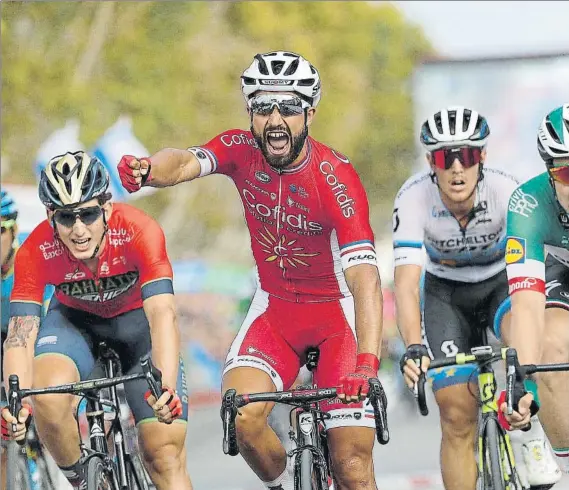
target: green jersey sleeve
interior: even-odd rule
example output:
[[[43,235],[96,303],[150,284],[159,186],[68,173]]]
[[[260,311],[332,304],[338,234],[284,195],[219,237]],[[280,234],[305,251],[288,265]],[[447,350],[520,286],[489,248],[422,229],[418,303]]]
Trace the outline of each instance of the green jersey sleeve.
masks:
[[[550,200],[546,194],[552,190],[546,172],[524,183],[513,192],[509,200],[507,219],[507,238],[505,255],[506,267],[509,284],[509,293],[512,294],[520,290],[533,290],[545,293],[545,254],[544,247],[547,234],[549,205]]]

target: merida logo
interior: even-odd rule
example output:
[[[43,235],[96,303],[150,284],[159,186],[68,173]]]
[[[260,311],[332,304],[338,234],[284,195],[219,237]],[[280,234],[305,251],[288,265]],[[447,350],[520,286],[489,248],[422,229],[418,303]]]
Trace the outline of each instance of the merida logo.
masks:
[[[326,182],[330,187],[345,218],[349,218],[355,214],[355,211],[351,204],[355,202],[347,193],[348,189],[346,185],[340,182],[334,172],[334,168],[329,161],[322,161],[319,166],[320,172],[326,177]]]

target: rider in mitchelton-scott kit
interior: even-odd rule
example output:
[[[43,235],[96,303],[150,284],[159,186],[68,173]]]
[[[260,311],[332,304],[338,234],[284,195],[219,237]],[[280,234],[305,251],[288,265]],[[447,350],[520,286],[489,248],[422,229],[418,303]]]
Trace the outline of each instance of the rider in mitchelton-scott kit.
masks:
[[[123,157],[118,167],[124,187],[133,193],[143,185],[166,187],[214,173],[228,175],[237,186],[244,208],[258,274],[258,288],[246,318],[229,351],[223,375],[223,391],[233,387],[238,393],[271,391],[289,388],[298,374],[307,346],[319,346],[320,359],[314,382],[320,387],[339,386],[339,398],[320,405],[332,417],[326,421],[337,490],[375,489],[372,455],[374,440],[373,409],[361,401],[367,393],[368,379],[377,376],[382,326],[382,296],[366,195],[357,173],[346,157],[307,135],[321,97],[320,74],[307,60],[297,54],[280,51],[257,55],[240,79],[252,130],[229,130],[215,137],[208,143],[183,150],[163,149],[150,158]],[[240,410],[241,414],[236,420],[239,451],[267,488],[293,490],[293,475],[282,445],[266,421],[273,404],[252,404]]]
[[[11,298],[9,327],[4,349],[4,375],[18,374],[22,388],[43,387],[76,382],[87,378],[94,367],[97,345],[102,340],[117,352],[125,373],[140,371],[139,357],[151,352],[153,361],[162,372],[164,392],[158,401],[148,394],[145,380],[125,384],[126,397],[138,425],[139,441],[146,467],[158,490],[192,490],[186,470],[185,449],[187,406],[183,369],[179,355],[179,339],[172,283],[172,268],[167,256],[164,235],[158,223],[138,209],[126,204],[112,204],[108,192],[109,174],[101,162],[80,151],[54,157],[42,172],[39,187],[40,200],[46,206],[48,218],[35,228],[16,254],[14,287]],[[32,397],[33,415],[40,438],[75,489],[86,488],[85,472],[74,413],[77,396],[56,394]],[[24,403],[17,421],[5,407],[2,411],[3,432],[9,431],[13,439],[20,440],[24,437],[31,409],[29,401]],[[46,284],[55,285],[55,293],[47,313],[40,326],[40,311],[43,291]],[[12,424],[16,423],[16,431],[12,434]]]
[[[504,304],[509,296],[504,260],[508,198],[519,183],[510,174],[485,166],[486,148],[490,133],[487,119],[474,110],[458,106],[437,111],[423,123],[420,136],[431,169],[412,176],[403,185],[394,202],[394,244],[395,286],[398,325],[407,348],[401,364],[407,384],[412,388],[417,381],[420,363],[425,373],[430,361],[429,353],[435,359],[454,355],[484,344],[485,328],[507,324],[510,319],[504,313]],[[479,403],[473,394],[479,390],[469,385],[474,382],[475,364],[439,369],[433,373],[433,389],[439,409],[442,435],[440,456],[443,480],[446,490],[474,490],[478,478],[474,455]],[[553,484],[562,477],[546,446],[541,428],[536,419],[534,427],[515,448],[524,457],[518,458],[521,478],[534,485]],[[424,303],[420,311],[419,288],[423,259],[423,245],[427,253],[423,293]]]
[[[537,142],[539,153],[546,165],[547,171],[522,184],[511,196],[508,215],[508,245],[506,257],[511,303],[512,327],[503,331],[507,344],[517,348],[520,364],[569,363],[569,104],[565,104],[548,113],[539,128]],[[531,415],[539,409],[539,415],[562,470],[569,474],[569,372],[551,372],[528,378],[515,392],[518,410],[508,417],[508,422],[516,429],[527,425]]]

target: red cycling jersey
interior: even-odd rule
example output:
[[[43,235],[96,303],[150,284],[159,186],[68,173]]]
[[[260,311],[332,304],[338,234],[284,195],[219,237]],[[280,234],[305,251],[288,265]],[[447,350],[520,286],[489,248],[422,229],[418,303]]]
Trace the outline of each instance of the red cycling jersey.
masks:
[[[346,157],[312,138],[307,138],[308,151],[304,160],[297,166],[279,172],[270,166],[259,149],[250,131],[230,130],[219,135],[203,146],[187,148],[199,161],[201,168],[200,176],[216,173],[225,174],[233,180],[241,197],[250,234],[253,254],[256,262],[260,288],[277,297],[290,301],[309,302],[336,300],[350,295],[344,276],[344,270],[354,265],[365,263],[377,266],[373,234],[369,221],[369,210],[365,191],[356,172]]]
[[[64,305],[106,318],[111,318],[142,306],[142,300],[157,294],[173,293],[172,281],[173,273],[167,254],[163,231],[156,221],[138,209],[126,204],[115,204],[109,220],[105,246],[100,254],[97,274],[93,274],[82,261],[75,259],[64,244],[56,237],[50,222],[46,220],[38,225],[19,249],[16,255],[14,273],[14,286],[11,298],[11,316],[39,315],[45,284],[55,285],[55,296]]]

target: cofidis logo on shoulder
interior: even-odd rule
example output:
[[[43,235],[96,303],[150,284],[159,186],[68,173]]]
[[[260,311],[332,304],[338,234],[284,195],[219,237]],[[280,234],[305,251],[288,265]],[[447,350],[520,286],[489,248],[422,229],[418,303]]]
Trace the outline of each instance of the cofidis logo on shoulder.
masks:
[[[505,260],[507,265],[514,264],[520,264],[525,262],[526,250],[526,240],[523,238],[511,237],[507,239],[505,255]]]

